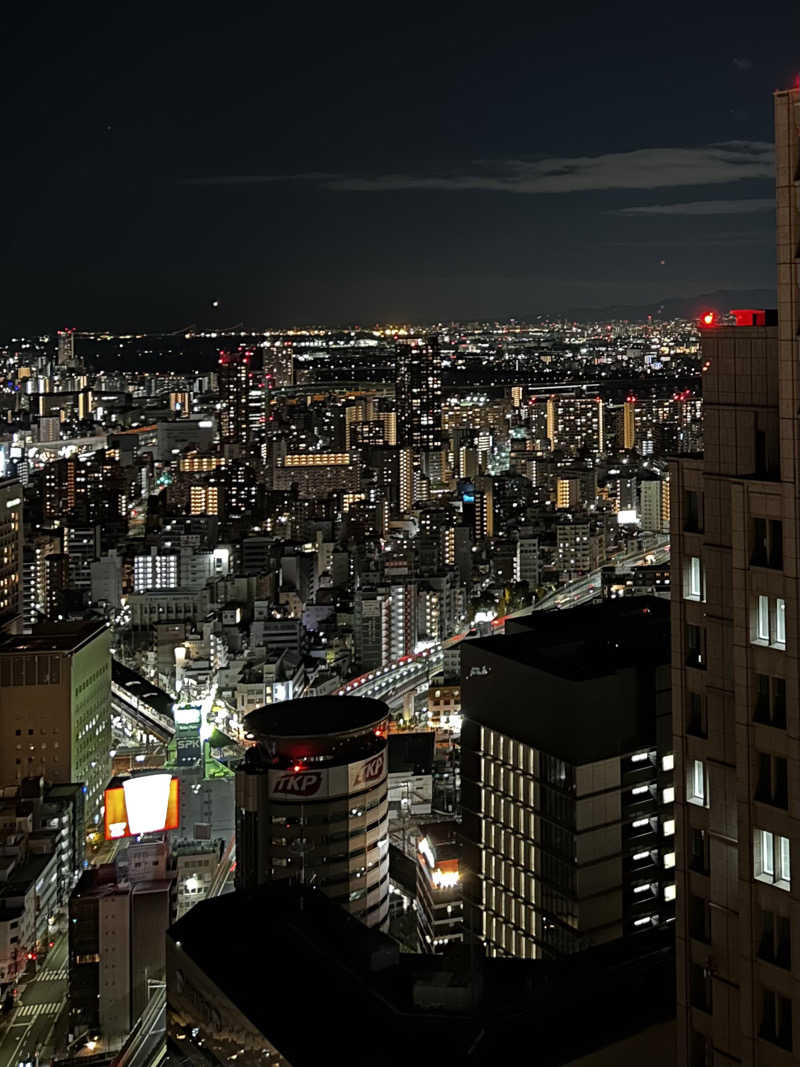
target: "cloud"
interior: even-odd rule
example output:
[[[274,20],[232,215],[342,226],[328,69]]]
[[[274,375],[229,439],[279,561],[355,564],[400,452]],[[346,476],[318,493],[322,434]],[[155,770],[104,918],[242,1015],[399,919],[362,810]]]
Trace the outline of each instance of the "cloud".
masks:
[[[757,213],[775,210],[775,198],[749,198],[736,200],[719,200],[699,201],[668,204],[655,204],[622,208],[611,213],[632,216],[678,215],[685,216],[723,215]]]
[[[434,175],[429,174],[395,173],[367,177],[339,174],[309,173],[282,175],[240,175],[185,179],[186,183],[198,185],[237,185],[282,182],[307,181],[329,190],[347,192],[448,191],[452,192],[479,191],[535,195],[623,189],[650,189],[724,184],[738,181],[768,178],[773,175],[773,148],[771,143],[741,140],[690,148],[649,148],[597,156],[555,157],[534,161],[511,160],[475,163],[469,171]]]
[[[737,71],[744,72],[750,70],[753,65],[753,61],[747,57],[734,57],[732,61],[734,67]]]

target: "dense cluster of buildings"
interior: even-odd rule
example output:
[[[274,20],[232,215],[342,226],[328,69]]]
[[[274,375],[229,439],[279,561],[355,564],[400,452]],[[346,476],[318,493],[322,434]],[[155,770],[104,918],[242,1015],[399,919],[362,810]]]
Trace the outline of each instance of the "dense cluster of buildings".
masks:
[[[794,1063],[800,998],[794,971],[798,666],[797,484],[800,465],[798,90],[777,94],[779,307],[707,316],[704,324],[487,324],[116,339],[67,330],[6,345],[0,411],[0,993],[7,1026],[41,974],[61,990],[51,1022],[18,1051],[26,1063],[49,1042],[64,1062],[161,1062],[165,1039],[173,1062],[310,1064],[323,1054],[356,1063],[498,1062],[510,1047],[535,1044],[545,1064],[569,1063],[621,1042],[634,1057],[687,1066]],[[359,1049],[333,1030],[357,1004]],[[139,354],[164,363],[151,374],[129,368]],[[47,963],[66,944],[63,974]],[[567,1036],[576,1011],[591,1025]],[[306,1004],[314,1001],[319,1025],[307,1027]]]

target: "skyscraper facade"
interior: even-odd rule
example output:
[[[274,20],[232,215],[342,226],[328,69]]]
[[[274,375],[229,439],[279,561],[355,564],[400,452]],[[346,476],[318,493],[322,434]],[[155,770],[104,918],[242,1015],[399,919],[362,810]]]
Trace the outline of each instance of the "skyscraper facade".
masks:
[[[794,1064],[800,1051],[800,1009],[798,880],[792,869],[800,865],[798,807],[800,784],[800,643],[798,488],[800,484],[800,366],[798,362],[798,239],[800,235],[798,180],[800,107],[797,89],[775,94],[778,237],[778,311],[736,311],[736,326],[706,325],[703,331],[705,454],[673,464],[672,501],[673,694],[676,821],[678,1064]]]
[[[236,886],[245,890],[284,878],[315,886],[369,926],[384,926],[388,916],[388,796],[386,756],[387,706],[376,700],[346,697],[312,697],[261,708],[248,714],[244,724],[253,743],[236,773]]]
[[[74,361],[74,329],[64,329],[58,331],[57,340],[57,362],[59,367],[70,367]]]
[[[434,451],[442,447],[442,392],[441,361],[438,337],[433,335],[426,339],[398,345],[396,352],[397,367],[396,390],[397,422],[397,435],[398,445],[411,447],[417,452]]]
[[[237,445],[244,446],[248,443],[251,423],[250,416],[251,361],[252,353],[242,350],[235,352],[224,352],[220,354],[218,374],[221,404],[220,413],[220,439],[223,445]]]

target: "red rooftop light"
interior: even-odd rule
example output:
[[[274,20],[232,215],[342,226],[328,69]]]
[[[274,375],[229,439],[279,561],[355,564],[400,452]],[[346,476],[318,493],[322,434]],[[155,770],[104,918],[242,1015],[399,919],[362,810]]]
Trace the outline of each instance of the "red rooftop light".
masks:
[[[708,311],[703,314],[701,320],[704,326],[710,326],[714,325],[716,318],[716,313],[712,311]]]

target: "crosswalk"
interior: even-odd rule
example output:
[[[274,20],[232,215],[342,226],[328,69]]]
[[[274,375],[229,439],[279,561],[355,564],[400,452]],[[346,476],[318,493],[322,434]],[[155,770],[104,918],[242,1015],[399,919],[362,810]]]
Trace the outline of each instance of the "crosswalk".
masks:
[[[26,1019],[32,1019],[41,1015],[56,1015],[62,1007],[63,1001],[32,1004],[22,1004],[17,1007],[15,1014],[15,1019],[23,1018]]]
[[[62,967],[58,969],[47,969],[39,971],[35,981],[60,981],[68,979],[68,971],[67,967]]]

